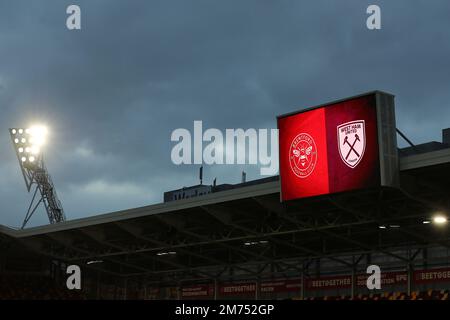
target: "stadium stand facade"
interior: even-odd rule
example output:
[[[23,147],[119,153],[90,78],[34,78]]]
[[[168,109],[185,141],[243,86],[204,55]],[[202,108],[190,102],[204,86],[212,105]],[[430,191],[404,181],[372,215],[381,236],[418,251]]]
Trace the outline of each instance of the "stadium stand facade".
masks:
[[[450,206],[450,152],[447,129],[443,132],[444,141],[399,150],[401,188],[378,188],[323,196],[280,203],[280,185],[277,177],[239,184],[209,187],[195,197],[166,196],[164,203],[50,225],[18,230],[0,226],[0,298],[77,299],[319,299],[335,300],[350,299],[360,300],[447,299],[450,286],[450,228],[426,223],[434,213],[446,211]],[[82,290],[74,293],[65,289],[66,267],[73,263],[82,268]],[[382,272],[382,290],[369,291],[365,285],[367,267],[371,264],[380,265]]]

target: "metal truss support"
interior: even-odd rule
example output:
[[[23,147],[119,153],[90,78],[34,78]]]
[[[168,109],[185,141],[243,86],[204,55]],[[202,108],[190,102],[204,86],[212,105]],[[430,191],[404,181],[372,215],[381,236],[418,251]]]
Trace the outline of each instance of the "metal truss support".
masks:
[[[352,268],[351,279],[351,299],[353,300],[355,298],[356,290],[356,280],[357,282],[356,275],[356,267],[354,267]]]
[[[65,221],[65,217],[63,209],[61,203],[58,198],[56,192],[54,185],[50,176],[43,162],[42,161],[42,165],[34,171],[34,182],[36,183],[41,195],[41,199],[44,204],[45,208],[47,212],[50,223],[52,224],[60,222]]]
[[[34,194],[21,227],[23,230],[41,203],[43,203],[48,216],[49,222],[52,224],[65,221],[65,215],[61,203],[58,199],[54,185],[44,163],[43,156],[42,154],[36,155],[36,159],[31,162],[29,161],[24,162],[24,150],[31,148],[24,145],[20,145],[17,143],[18,139],[15,135],[14,129],[10,129],[10,133],[20,167],[28,192],[35,186]],[[39,190],[40,198],[36,204],[34,204],[38,192]],[[25,138],[22,139],[26,142]]]
[[[38,190],[39,190],[38,186],[36,186],[33,196],[28,208],[26,215],[22,224],[21,229],[25,229],[24,228],[42,201],[42,198],[39,199],[35,205],[34,204]]]
[[[259,300],[260,298],[261,282],[260,276],[259,278],[258,276],[255,282],[255,300]]]
[[[397,128],[396,127],[396,132],[412,147],[416,152],[417,150],[416,146],[412,143],[410,139],[408,139],[404,133]]]
[[[414,254],[411,255],[410,249],[409,251],[408,249],[409,262],[408,260],[407,269],[407,293],[410,297],[414,286],[414,261],[419,254],[423,250],[419,249],[417,250],[416,250]]]
[[[353,263],[352,264],[351,283],[351,298],[354,299],[356,295],[357,287],[357,279],[358,265],[361,261],[363,259],[364,255],[362,254],[355,261],[355,256],[352,256]]]
[[[407,295],[410,296],[411,296],[412,291],[413,287],[413,283],[414,279],[413,280],[414,274],[414,270],[413,265],[412,263],[408,263],[407,268]]]
[[[218,298],[218,290],[219,292],[218,286],[218,282],[217,278],[214,278],[214,300],[217,300]]]

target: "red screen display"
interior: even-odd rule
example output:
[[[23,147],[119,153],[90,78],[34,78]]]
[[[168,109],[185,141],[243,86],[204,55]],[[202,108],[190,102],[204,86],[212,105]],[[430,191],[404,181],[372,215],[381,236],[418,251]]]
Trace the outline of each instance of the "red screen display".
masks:
[[[376,105],[375,95],[368,95],[340,102],[299,113],[278,117],[281,189],[282,200],[288,200],[371,187],[380,185],[379,151],[378,147]]]

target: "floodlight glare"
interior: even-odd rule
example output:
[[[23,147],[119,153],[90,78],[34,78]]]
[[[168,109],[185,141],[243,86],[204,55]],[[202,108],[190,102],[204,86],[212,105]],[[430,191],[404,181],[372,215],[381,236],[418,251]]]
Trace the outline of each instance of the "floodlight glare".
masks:
[[[29,133],[31,137],[30,141],[33,145],[40,146],[44,145],[45,143],[46,138],[47,134],[47,128],[43,126],[34,126],[30,128],[29,129]]]
[[[19,153],[23,153],[24,149],[21,147],[19,148],[18,149]]]
[[[26,160],[26,157],[22,157],[21,160],[23,162],[27,161]]]
[[[23,133],[23,129],[19,129],[18,131],[20,135],[21,134]]]
[[[14,141],[17,145],[19,143],[19,139],[17,138],[15,138]]]
[[[16,134],[17,133],[16,129],[13,129],[11,130],[12,134]]]
[[[35,161],[35,157],[34,156],[30,156],[29,159],[30,162],[34,162]]]

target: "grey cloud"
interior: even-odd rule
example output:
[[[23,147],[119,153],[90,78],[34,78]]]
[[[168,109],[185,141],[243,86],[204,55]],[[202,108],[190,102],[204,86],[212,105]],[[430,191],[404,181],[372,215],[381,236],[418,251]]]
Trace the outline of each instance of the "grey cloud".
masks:
[[[206,127],[229,128],[256,128],[275,127],[275,115],[374,89],[382,89],[396,94],[398,126],[417,142],[440,139],[440,129],[449,126],[450,26],[448,1],[376,1],[382,8],[383,29],[374,33],[365,28],[365,10],[371,1],[198,1],[134,1],[76,1],[82,8],[82,30],[74,33],[65,29],[65,8],[74,1],[0,1],[0,133],[0,175],[7,177],[0,185],[0,201],[3,211],[0,223],[19,225],[26,205],[27,197],[7,134],[7,127],[37,120],[46,122],[51,127],[52,141],[46,152],[47,165],[52,175],[68,216],[72,218],[162,201],[162,191],[197,183],[197,167],[177,167],[170,163],[171,131],[180,127],[191,129],[195,119],[203,120]],[[258,170],[255,166],[205,167],[205,175],[211,180],[217,175],[219,182],[239,182],[241,169],[249,172],[248,179],[258,178]],[[33,223],[45,223],[45,217],[39,216]]]

